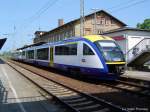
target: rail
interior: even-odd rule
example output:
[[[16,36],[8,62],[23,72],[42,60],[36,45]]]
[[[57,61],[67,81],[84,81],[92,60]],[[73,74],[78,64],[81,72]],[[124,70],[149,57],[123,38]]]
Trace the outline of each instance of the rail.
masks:
[[[93,96],[86,94],[64,85],[55,81],[49,79],[41,75],[34,72],[23,67],[21,67],[17,65],[10,62],[7,62],[7,64],[8,64],[17,71],[31,81],[39,87],[57,99],[71,109],[72,109],[73,112],[99,112],[103,111],[108,112],[128,112],[128,111],[116,105],[99,98],[97,98]],[[27,74],[24,73],[27,72]],[[33,75],[34,73],[34,77]]]

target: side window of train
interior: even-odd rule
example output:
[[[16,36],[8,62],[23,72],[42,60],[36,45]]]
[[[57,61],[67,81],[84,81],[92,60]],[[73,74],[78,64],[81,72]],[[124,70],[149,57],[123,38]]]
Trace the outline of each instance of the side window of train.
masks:
[[[23,50],[22,55],[25,56],[25,51],[24,52]]]
[[[83,55],[95,55],[91,48],[87,45],[85,44],[83,44]]]
[[[42,49],[37,49],[37,59],[44,60],[48,60],[48,58],[49,48],[40,48]]]
[[[69,45],[64,45],[56,46],[55,49],[55,55],[77,55],[77,44],[67,44]]]
[[[31,50],[27,51],[27,58],[30,59],[34,59],[34,50]]]

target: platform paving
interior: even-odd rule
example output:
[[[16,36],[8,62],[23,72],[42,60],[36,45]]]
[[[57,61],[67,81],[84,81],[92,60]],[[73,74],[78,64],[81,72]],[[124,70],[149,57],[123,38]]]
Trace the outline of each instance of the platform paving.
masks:
[[[62,107],[60,107],[60,105],[55,104],[56,102],[49,100],[46,98],[41,94],[41,90],[34,85],[29,81],[22,76],[8,65],[4,63],[4,62],[0,60],[0,112],[62,112],[64,111]]]
[[[138,79],[149,81],[150,81],[150,72],[138,71],[126,71],[124,75],[123,74],[123,78],[125,76],[126,77]]]

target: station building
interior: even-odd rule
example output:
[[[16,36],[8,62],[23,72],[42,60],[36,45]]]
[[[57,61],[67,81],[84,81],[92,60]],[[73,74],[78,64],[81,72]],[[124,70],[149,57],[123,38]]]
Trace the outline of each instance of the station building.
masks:
[[[150,30],[139,29],[135,28],[128,27],[125,27],[121,28],[113,30],[108,31],[102,34],[104,35],[112,37],[117,42],[121,48],[126,57],[127,62],[129,66],[135,66],[137,67],[142,66],[142,65],[150,60]]]
[[[150,30],[147,30],[135,28],[128,27],[125,27],[121,28],[113,30],[108,31],[102,34],[104,35],[112,37],[113,39],[117,41],[117,42],[120,46],[122,50],[124,53],[124,54],[131,49],[142,40],[145,38],[150,38]]]
[[[85,16],[84,29],[84,35],[99,34],[101,34],[107,31],[116,29],[121,28],[126,26],[127,25],[110,14],[103,10],[101,10],[99,11]],[[58,22],[58,27],[54,29],[47,32],[43,31],[36,31],[35,34],[34,43],[45,42],[52,42],[59,41],[64,39],[69,38],[73,36],[80,36],[80,18],[77,19],[72,21],[71,21],[65,24],[64,23],[63,19],[59,19]]]

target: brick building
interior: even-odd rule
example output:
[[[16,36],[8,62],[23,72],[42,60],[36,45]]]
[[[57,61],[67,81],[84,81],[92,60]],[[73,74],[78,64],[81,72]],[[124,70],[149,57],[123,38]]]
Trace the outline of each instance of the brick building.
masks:
[[[101,11],[96,12],[96,19],[95,18],[95,13],[90,14],[85,16],[84,31],[84,35],[99,34],[103,33],[110,30],[121,28],[125,26],[126,26],[126,24],[116,18],[105,11],[103,10],[99,10]],[[58,22],[58,27],[54,29],[47,32],[40,31],[36,31],[35,34],[34,43],[45,42],[52,42],[59,41],[64,39],[69,38],[73,36],[80,36],[80,18],[75,20],[74,20],[65,24],[64,23],[63,19],[59,19]],[[96,22],[94,21],[96,20]]]

